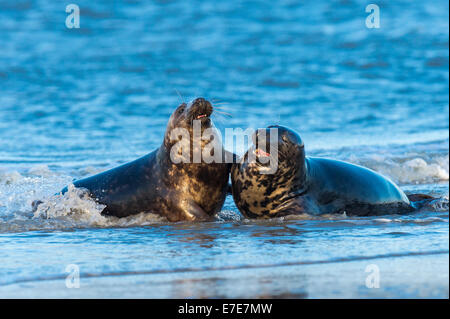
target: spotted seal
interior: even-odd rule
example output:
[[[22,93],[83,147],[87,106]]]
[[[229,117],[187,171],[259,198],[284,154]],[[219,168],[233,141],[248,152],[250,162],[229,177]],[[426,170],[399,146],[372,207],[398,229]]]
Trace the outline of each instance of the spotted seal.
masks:
[[[374,171],[364,167],[337,160],[314,157],[306,157],[304,144],[298,133],[288,128],[281,126],[270,126],[266,129],[258,130],[253,136],[254,144],[231,170],[232,192],[235,203],[242,214],[249,218],[269,218],[301,213],[316,214],[324,214],[345,213],[349,215],[379,215],[389,213],[405,213],[413,211],[415,208],[403,191],[389,179]],[[266,152],[257,146],[263,142],[269,146],[270,129],[276,129],[278,137],[276,141],[277,152]],[[274,174],[262,174],[267,168],[267,163],[262,163],[261,158],[277,156],[278,168]],[[255,156],[256,161],[249,161],[249,156],[252,152]]]

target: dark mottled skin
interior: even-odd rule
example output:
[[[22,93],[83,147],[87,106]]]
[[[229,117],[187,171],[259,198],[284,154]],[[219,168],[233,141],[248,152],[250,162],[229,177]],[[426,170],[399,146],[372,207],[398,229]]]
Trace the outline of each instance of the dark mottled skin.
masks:
[[[170,149],[177,141],[170,141],[170,133],[173,128],[186,128],[190,133],[192,146],[192,122],[198,115],[207,114],[201,120],[202,131],[206,128],[213,127],[209,117],[213,110],[211,103],[199,97],[189,106],[183,103],[172,114],[168,124],[163,143],[158,149],[134,161],[90,177],[76,181],[74,185],[79,188],[86,188],[93,199],[107,206],[101,214],[123,217],[142,212],[149,212],[164,216],[170,221],[191,220],[189,221],[210,220],[222,207],[226,196],[230,169],[231,164],[213,163],[173,163],[170,157]],[[202,148],[208,141],[202,141]],[[66,186],[62,193],[68,191]],[[191,148],[191,160],[193,149]]]
[[[257,161],[253,163],[248,162],[249,152],[254,152],[258,145],[252,146],[238,163],[233,165],[231,172],[233,198],[241,213],[248,218],[269,218],[301,213],[316,214],[329,214],[345,212],[349,215],[379,215],[389,213],[405,213],[413,211],[414,207],[410,202],[407,196],[393,182],[381,175],[367,168],[336,160],[321,158],[305,157],[304,145],[299,135],[290,129],[280,126],[272,126],[266,129],[266,137],[262,134],[256,134],[254,140],[268,139],[270,135],[269,128],[278,128],[278,168],[275,174],[260,174],[259,169],[268,166]],[[275,152],[271,152],[270,156],[276,156]]]

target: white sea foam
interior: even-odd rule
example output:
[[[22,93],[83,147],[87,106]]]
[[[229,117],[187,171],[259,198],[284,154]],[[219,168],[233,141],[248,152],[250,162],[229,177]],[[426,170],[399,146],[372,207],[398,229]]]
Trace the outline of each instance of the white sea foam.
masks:
[[[165,222],[165,218],[152,214],[142,213],[123,218],[105,216],[101,214],[105,206],[96,202],[82,189],[76,188],[70,184],[72,178],[68,176],[63,176],[50,171],[49,177],[39,176],[35,170],[36,174],[31,176],[28,171],[23,175],[16,171],[0,171],[0,232],[36,230],[37,229],[56,229],[92,227],[125,227]],[[34,213],[31,212],[33,200],[41,200],[42,202]],[[65,184],[69,184],[68,190],[64,195],[55,195]],[[46,169],[42,169],[40,173],[47,175]]]
[[[223,210],[217,214],[216,215],[217,220],[220,221],[241,221],[243,218],[243,216],[239,213],[237,211],[229,210]]]
[[[449,210],[449,202],[448,193],[446,196],[440,197],[436,199],[431,201],[425,205],[422,209],[426,209],[437,212],[445,212]]]
[[[62,195],[60,194],[54,195],[47,199],[40,204],[34,214],[34,218],[54,218],[66,216],[71,216],[73,220],[77,220],[86,222],[92,225],[99,225],[104,224],[105,217],[100,214],[106,206],[98,203],[94,200],[90,198],[86,190],[80,188],[76,188],[73,184],[70,184],[66,193]]]
[[[6,171],[0,171],[0,183],[8,184],[12,184],[18,181],[22,176],[19,172],[15,171],[8,172]]]
[[[53,171],[51,171],[47,165],[42,164],[40,165],[33,166],[27,170],[27,175],[32,176],[47,177],[52,176],[57,174]]]
[[[404,158],[391,158],[387,156],[375,155],[370,156],[367,158],[357,158],[353,157],[348,160],[353,162],[370,168],[390,178],[394,181],[400,184],[418,184],[440,182],[449,180],[449,154],[444,155],[425,156],[408,156]]]
[[[58,194],[52,196],[39,205],[34,214],[34,218],[65,218],[70,217],[70,220],[80,226],[111,227],[126,227],[136,225],[149,225],[156,222],[161,222],[168,221],[164,218],[155,214],[143,213],[129,216],[125,218],[120,218],[102,215],[101,213],[106,206],[97,202],[91,198],[86,190],[81,188],[76,188],[73,184],[69,184],[67,192],[62,195]]]

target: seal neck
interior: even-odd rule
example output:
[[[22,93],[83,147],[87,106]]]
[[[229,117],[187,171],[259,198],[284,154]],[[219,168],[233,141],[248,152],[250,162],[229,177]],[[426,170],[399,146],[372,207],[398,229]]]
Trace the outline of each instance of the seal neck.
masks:
[[[308,187],[308,175],[309,165],[308,161],[305,157],[304,149],[305,148],[301,147],[297,149],[297,154],[283,163],[281,169],[282,170],[286,169],[287,171],[291,170],[291,175],[289,189],[287,196],[290,198],[301,196],[307,191]],[[284,174],[278,174],[282,176]]]
[[[170,157],[170,155],[165,146],[164,143],[163,143],[158,150],[156,154],[156,159],[159,166],[165,167],[169,167],[171,166],[167,166],[172,164]]]
[[[309,168],[309,164],[307,159],[303,158],[303,160],[300,160],[299,163],[303,163],[303,165],[299,165],[299,168],[294,179],[291,192],[288,197],[296,197],[301,196],[305,193],[307,192],[308,188],[308,177],[307,179]]]

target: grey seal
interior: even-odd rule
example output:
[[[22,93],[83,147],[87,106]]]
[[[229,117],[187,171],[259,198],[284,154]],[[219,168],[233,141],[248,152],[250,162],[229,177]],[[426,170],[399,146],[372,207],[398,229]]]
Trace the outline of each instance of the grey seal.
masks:
[[[211,103],[203,98],[198,98],[188,105],[184,102],[176,108],[169,120],[162,145],[152,152],[136,160],[87,178],[74,181],[75,187],[85,189],[94,200],[106,206],[102,212],[102,215],[123,217],[144,212],[157,214],[165,217],[170,221],[203,221],[213,219],[214,214],[220,211],[222,207],[227,194],[229,175],[231,164],[226,161],[206,163],[203,159],[199,162],[174,162],[173,158],[180,160],[180,152],[173,149],[183,136],[178,136],[176,129],[183,129],[190,134],[187,142],[192,145],[194,136],[193,127],[195,121],[200,124],[202,134],[207,129],[215,130],[210,117],[213,111],[213,107]],[[204,147],[215,139],[213,135],[201,140],[200,149],[190,148],[188,153],[192,159],[194,152],[202,151]],[[221,142],[219,150],[225,156],[230,155],[224,151]],[[33,206],[35,210],[40,202],[35,202]],[[67,193],[67,187],[60,192]]]
[[[264,130],[258,130],[253,136],[254,144],[245,154],[238,163],[233,164],[231,171],[232,195],[237,207],[244,216],[250,218],[268,218],[305,213],[314,215],[344,213],[348,215],[379,215],[391,213],[406,213],[414,211],[416,207],[410,201],[405,193],[392,181],[378,173],[365,167],[337,160],[331,159],[305,156],[304,142],[296,132],[283,126],[270,126]],[[278,134],[276,154],[267,153],[258,148],[258,143],[269,141],[270,135],[270,129],[277,129]],[[267,165],[260,161],[263,156],[277,156],[278,167],[274,174],[261,174]],[[428,199],[427,195],[415,194],[415,200],[424,200]],[[256,161],[249,161],[250,152],[256,155]]]

